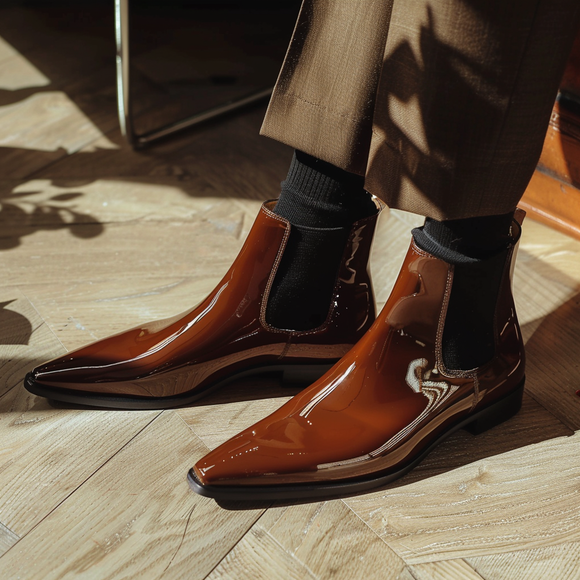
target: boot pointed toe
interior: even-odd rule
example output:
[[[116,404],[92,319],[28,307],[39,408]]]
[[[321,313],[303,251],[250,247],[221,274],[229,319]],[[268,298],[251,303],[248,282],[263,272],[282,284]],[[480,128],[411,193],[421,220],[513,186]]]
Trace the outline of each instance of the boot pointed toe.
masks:
[[[212,293],[196,307],[181,315],[137,327],[95,343],[37,367],[26,377],[25,386],[31,392],[57,401],[101,407],[145,409],[173,407],[190,403],[213,389],[242,376],[262,372],[274,372],[311,381],[318,377],[350,349],[371,325],[375,317],[374,297],[368,270],[368,257],[380,204],[377,203],[377,213],[353,224],[338,271],[327,318],[320,327],[305,332],[272,328],[265,319],[268,296],[290,232],[290,224],[270,210],[276,202],[267,202],[263,206],[236,260]]]

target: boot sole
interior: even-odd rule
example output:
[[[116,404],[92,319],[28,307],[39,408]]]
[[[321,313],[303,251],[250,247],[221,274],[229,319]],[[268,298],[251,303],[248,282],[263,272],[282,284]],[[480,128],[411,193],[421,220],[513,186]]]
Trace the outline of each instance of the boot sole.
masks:
[[[380,488],[405,475],[423,460],[437,445],[454,432],[463,428],[475,435],[482,433],[514,416],[521,409],[525,377],[515,390],[496,402],[454,425],[433,442],[415,459],[397,471],[377,477],[332,483],[281,485],[257,486],[217,486],[205,485],[200,482],[191,468],[188,473],[188,483],[193,490],[200,495],[223,501],[247,501],[306,500],[325,499],[348,496],[370,491]]]
[[[123,410],[148,410],[173,408],[187,405],[205,396],[215,390],[237,380],[263,374],[276,374],[281,375],[283,385],[290,387],[310,384],[319,378],[332,367],[333,364],[295,366],[289,365],[273,365],[257,367],[238,372],[202,389],[196,389],[177,395],[165,397],[147,397],[107,395],[86,391],[63,389],[46,385],[35,381],[32,373],[28,373],[24,380],[24,386],[29,392],[46,398],[55,401],[91,407],[108,408]]]

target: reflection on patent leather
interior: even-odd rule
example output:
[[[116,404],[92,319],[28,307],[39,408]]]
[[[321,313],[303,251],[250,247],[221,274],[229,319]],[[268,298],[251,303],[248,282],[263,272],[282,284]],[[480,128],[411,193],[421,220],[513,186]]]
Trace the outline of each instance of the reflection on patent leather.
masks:
[[[141,326],[95,343],[40,366],[26,377],[25,386],[31,392],[58,401],[117,408],[163,408],[186,404],[202,396],[212,389],[242,376],[259,372],[282,372],[289,381],[310,381],[316,379],[349,350],[371,325],[375,317],[374,297],[368,267],[369,253],[378,213],[355,223],[352,227],[338,272],[332,299],[325,322],[317,328],[305,332],[273,328],[267,322],[265,316],[268,295],[290,231],[289,222],[271,212],[274,202],[264,204],[241,251],[228,272],[214,290],[202,303],[185,314]]]
[[[486,430],[515,414],[520,409],[524,380],[524,348],[511,291],[511,280],[516,242],[519,238],[524,213],[518,210],[512,228],[512,243],[504,250],[503,274],[495,310],[495,355],[479,368],[461,371],[445,368],[442,355],[442,339],[448,302],[453,284],[453,266],[425,252],[412,243],[390,298],[371,328],[350,352],[326,374],[271,415],[228,441],[201,459],[189,473],[189,482],[197,493],[223,500],[281,499],[329,497],[373,489],[400,477],[418,463],[431,448],[452,432],[463,427],[475,433]]]

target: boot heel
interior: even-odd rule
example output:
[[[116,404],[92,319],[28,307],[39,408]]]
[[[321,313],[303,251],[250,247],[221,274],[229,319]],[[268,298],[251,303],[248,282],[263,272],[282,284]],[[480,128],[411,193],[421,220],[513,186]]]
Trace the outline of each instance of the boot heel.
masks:
[[[479,412],[476,416],[473,421],[466,425],[464,429],[476,436],[500,424],[515,415],[521,409],[525,378],[523,379],[517,389],[500,400]]]
[[[322,376],[326,372],[334,365],[328,364],[323,365],[314,365],[292,366],[287,366],[282,369],[282,380],[283,386],[292,387],[298,385],[307,385],[312,383]]]

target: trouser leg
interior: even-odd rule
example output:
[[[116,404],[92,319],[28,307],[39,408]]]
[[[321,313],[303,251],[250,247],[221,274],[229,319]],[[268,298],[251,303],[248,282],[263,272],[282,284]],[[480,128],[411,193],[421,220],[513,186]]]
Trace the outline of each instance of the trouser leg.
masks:
[[[373,111],[390,17],[391,0],[304,0],[297,24],[262,127],[262,134],[273,138],[352,173],[365,174],[371,137]]]
[[[539,157],[553,101],[578,24],[580,5],[576,0],[439,0],[430,2],[423,0],[367,1],[339,2],[306,0],[261,132],[346,170],[366,176],[366,187],[392,206],[437,219],[454,219],[505,213],[514,208],[523,193]]]

